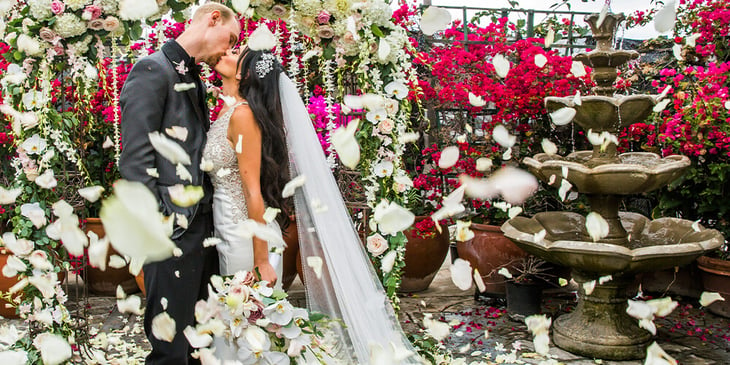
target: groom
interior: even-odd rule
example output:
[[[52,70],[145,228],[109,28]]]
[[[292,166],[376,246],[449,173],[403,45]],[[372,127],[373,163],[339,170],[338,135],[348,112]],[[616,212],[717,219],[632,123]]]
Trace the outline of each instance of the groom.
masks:
[[[146,364],[191,364],[200,362],[188,356],[192,349],[182,332],[188,325],[195,325],[194,310],[196,301],[207,296],[207,284],[211,275],[218,272],[218,256],[214,247],[204,248],[202,242],[213,234],[212,207],[212,184],[200,167],[210,121],[205,99],[206,92],[200,78],[198,62],[203,62],[213,67],[227,51],[238,42],[240,26],[234,12],[226,6],[216,3],[206,3],[196,10],[190,23],[179,37],[166,43],[160,51],[139,60],[131,70],[122,90],[120,98],[122,115],[121,126],[123,150],[119,162],[121,174],[124,179],[143,182],[158,199],[162,213],[169,216],[174,214],[175,226],[172,238],[184,255],[143,266],[146,292],[145,331],[153,349],[146,359]],[[191,158],[191,164],[185,167],[192,176],[192,182],[179,178],[175,166],[154,150],[148,135],[152,132],[159,132],[181,146]],[[203,186],[205,194],[199,203],[189,208],[176,207],[170,200],[169,187],[177,184]],[[164,311],[176,321],[176,334],[172,343],[159,340],[152,334],[152,320]],[[183,127],[188,133],[170,135],[173,127]]]

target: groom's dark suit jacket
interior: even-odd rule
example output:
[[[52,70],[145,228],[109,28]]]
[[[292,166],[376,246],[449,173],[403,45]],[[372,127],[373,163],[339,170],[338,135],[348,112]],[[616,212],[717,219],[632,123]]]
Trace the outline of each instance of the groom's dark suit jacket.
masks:
[[[185,214],[191,223],[199,210],[209,210],[212,197],[212,187],[208,176],[200,169],[202,154],[206,141],[206,133],[210,125],[204,90],[196,69],[198,67],[179,44],[173,40],[165,44],[160,51],[139,60],[133,67],[123,87],[120,98],[122,113],[121,121],[122,141],[122,151],[119,164],[121,174],[124,179],[142,182],[154,193],[160,203],[161,212],[170,216],[173,212]],[[181,145],[191,158],[191,165],[185,167],[192,176],[192,183],[179,178],[176,173],[176,167],[153,149],[147,134],[155,131],[159,132]],[[198,204],[188,208],[181,208],[171,202],[168,187],[178,184],[204,186],[205,196]],[[181,237],[185,230],[176,224],[172,238],[185,253],[202,249],[199,242],[185,242]],[[164,130],[178,125],[187,129],[188,135],[184,142],[169,136]],[[196,87],[185,91],[175,91],[175,84],[195,83]],[[152,177],[147,171],[156,167],[159,177]]]

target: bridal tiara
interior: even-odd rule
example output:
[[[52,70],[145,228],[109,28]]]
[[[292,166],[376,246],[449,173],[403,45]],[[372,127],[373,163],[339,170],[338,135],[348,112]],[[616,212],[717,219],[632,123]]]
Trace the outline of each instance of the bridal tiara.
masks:
[[[274,64],[275,59],[276,59],[274,55],[270,53],[264,53],[261,57],[256,63],[255,70],[259,78],[264,78],[269,72],[273,70]]]

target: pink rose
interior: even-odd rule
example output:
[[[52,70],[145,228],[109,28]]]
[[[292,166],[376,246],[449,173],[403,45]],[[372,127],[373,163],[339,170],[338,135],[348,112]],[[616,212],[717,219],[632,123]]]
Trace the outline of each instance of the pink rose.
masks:
[[[40,38],[45,41],[51,43],[55,43],[56,40],[59,36],[52,29],[45,27],[44,27],[40,29],[39,34]]]
[[[102,8],[96,5],[89,5],[84,9],[84,13],[86,13],[90,14],[90,16],[89,20],[92,20],[97,19],[101,16],[102,12]]]
[[[375,233],[367,238],[367,248],[370,253],[374,256],[378,256],[384,252],[388,249],[388,242],[383,236],[378,233]]]
[[[386,119],[381,120],[378,125],[378,128],[381,133],[385,134],[389,134],[391,133],[394,126],[394,124],[392,120],[386,118]]]
[[[64,12],[65,8],[65,4],[62,2],[57,0],[53,0],[51,3],[51,12],[56,15],[62,14]]]
[[[328,24],[331,17],[331,14],[327,11],[326,10],[322,10],[317,16],[317,22],[321,25]]]

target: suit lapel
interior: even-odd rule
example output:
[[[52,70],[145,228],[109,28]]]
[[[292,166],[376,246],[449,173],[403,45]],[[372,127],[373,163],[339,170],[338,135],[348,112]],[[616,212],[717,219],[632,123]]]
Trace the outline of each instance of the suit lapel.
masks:
[[[190,71],[183,66],[185,62],[182,59],[175,51],[169,48],[167,44],[161,48],[165,55],[172,64],[178,76],[178,80],[182,83],[191,83],[195,84],[195,88],[184,91],[193,107],[200,123],[202,123],[206,131],[209,129],[209,125],[207,116],[207,107],[204,100],[200,100],[197,88],[203,83],[199,80],[195,80],[195,77],[191,75]]]

